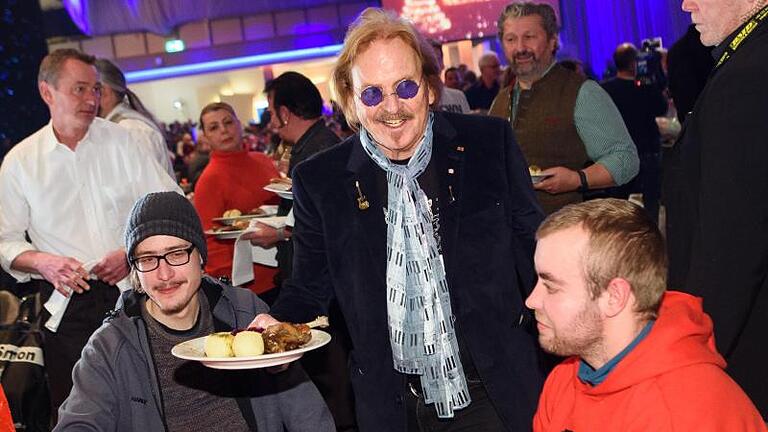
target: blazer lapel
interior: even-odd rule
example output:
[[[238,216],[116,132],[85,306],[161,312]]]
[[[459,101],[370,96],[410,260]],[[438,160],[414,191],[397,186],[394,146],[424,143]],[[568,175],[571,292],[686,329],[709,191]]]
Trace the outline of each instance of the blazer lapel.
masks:
[[[356,240],[364,243],[372,263],[370,268],[378,274],[382,281],[386,282],[386,260],[387,228],[384,214],[381,210],[387,206],[387,198],[380,193],[376,175],[380,169],[365,152],[356,136],[347,166],[349,175],[344,186],[347,202],[354,206],[354,225],[357,232],[355,236]],[[453,126],[438,113],[435,113],[432,162],[437,172],[438,187],[439,229],[440,240],[447,271],[453,267],[456,245],[458,240],[459,218],[462,203],[464,159],[464,144],[456,142],[457,133]],[[360,209],[359,204],[361,198],[368,203],[368,209]]]
[[[386,278],[386,254],[387,232],[385,217],[382,209],[386,207],[386,197],[381,196],[377,179],[378,167],[363,149],[358,137],[355,137],[347,167],[349,174],[344,186],[347,201],[354,207],[352,220],[356,232],[354,238],[365,245],[371,261],[370,269],[376,272],[384,283]]]
[[[437,171],[439,204],[439,231],[443,256],[445,262],[446,272],[453,268],[455,254],[458,238],[459,220],[462,204],[464,172],[464,144],[456,141],[457,133],[451,124],[439,113],[435,113],[435,120],[433,124],[433,162]]]

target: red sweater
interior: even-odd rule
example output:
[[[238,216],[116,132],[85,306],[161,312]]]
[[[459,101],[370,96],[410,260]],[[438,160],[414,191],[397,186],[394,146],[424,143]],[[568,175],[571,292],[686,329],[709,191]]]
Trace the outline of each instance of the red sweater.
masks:
[[[701,299],[677,292],[667,292],[663,300],[658,319],[648,335],[618,363],[602,383],[593,387],[578,380],[579,358],[572,357],[557,366],[547,378],[534,419],[534,431],[549,432],[651,431],[658,432],[723,432],[766,431],[766,426],[753,404],[738,385],[724,372],[725,362],[715,350],[712,321],[702,310]]]
[[[226,210],[238,209],[245,213],[264,204],[279,204],[279,199],[274,193],[263,190],[271,178],[279,177],[279,173],[272,161],[264,154],[244,151],[228,152],[219,152],[213,151],[210,155],[210,162],[200,176],[195,188],[194,204],[205,230],[212,229],[215,225],[212,218],[221,217]],[[231,277],[233,255],[235,240],[219,240],[212,236],[207,236],[208,258],[205,270],[210,275],[217,277],[224,276]],[[246,286],[255,292],[262,293],[274,287],[273,279],[278,269],[254,264],[254,280]]]

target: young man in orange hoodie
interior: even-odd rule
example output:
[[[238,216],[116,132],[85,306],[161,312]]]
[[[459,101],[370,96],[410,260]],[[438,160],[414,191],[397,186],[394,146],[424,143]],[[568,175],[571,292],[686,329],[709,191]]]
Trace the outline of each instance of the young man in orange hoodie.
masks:
[[[712,322],[702,309],[700,299],[680,292],[666,292],[666,255],[662,237],[657,227],[639,207],[622,200],[609,199],[590,201],[565,207],[547,218],[538,230],[535,264],[539,280],[525,304],[535,311],[540,343],[544,350],[562,356],[571,356],[554,369],[546,381],[534,420],[534,431],[624,431],[766,431],[766,426],[753,404],[738,385],[724,372],[725,362],[715,349]]]

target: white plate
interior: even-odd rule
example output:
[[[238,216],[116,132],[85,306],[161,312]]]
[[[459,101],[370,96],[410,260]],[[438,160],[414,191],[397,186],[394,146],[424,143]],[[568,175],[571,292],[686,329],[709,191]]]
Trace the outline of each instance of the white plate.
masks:
[[[282,353],[264,354],[259,356],[239,357],[206,357],[204,353],[204,345],[205,337],[196,338],[176,345],[172,349],[172,353],[175,357],[187,360],[198,361],[208,367],[218,369],[250,369],[270,367],[287,363],[294,361],[302,357],[303,353],[319,348],[327,344],[331,340],[331,336],[327,333],[321,330],[311,329],[312,338],[307,344],[300,348]]]
[[[212,218],[212,221],[220,223],[224,225],[231,225],[240,220],[249,220],[255,218],[260,218],[273,216],[277,214],[278,205],[263,205],[259,207],[264,213],[258,214],[249,214],[233,217],[222,217]]]
[[[540,175],[532,175],[530,176],[533,184],[539,183],[545,179],[553,176],[553,174],[544,174]]]
[[[292,190],[291,192],[292,185],[285,184],[281,183],[271,183],[262,189],[275,193],[282,198],[289,199],[293,199]]]
[[[230,239],[235,239],[239,236],[244,233],[245,230],[227,231],[220,231],[222,232],[211,230],[206,230],[204,234],[214,236],[218,239],[223,239],[221,240]]]

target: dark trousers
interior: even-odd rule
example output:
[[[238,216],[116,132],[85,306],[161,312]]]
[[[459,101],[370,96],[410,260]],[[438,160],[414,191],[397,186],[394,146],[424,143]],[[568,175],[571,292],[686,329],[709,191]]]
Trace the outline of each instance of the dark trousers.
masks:
[[[648,153],[639,155],[640,163],[640,172],[636,179],[638,183],[638,191],[643,194],[643,199],[644,207],[647,213],[656,224],[658,224],[659,206],[661,191],[661,153]]]
[[[90,289],[82,294],[73,294],[56,333],[43,328],[44,340],[44,359],[50,389],[52,412],[57,413],[59,407],[70,393],[72,386],[72,371],[75,364],[79,359],[83,348],[90,337],[101,325],[107,312],[113,309],[119,294],[119,288],[99,281],[89,280]],[[41,286],[41,295],[45,302],[53,292],[53,286],[46,282],[39,282]],[[50,316],[47,310],[43,310],[42,317],[43,326]]]
[[[425,404],[418,381],[418,377],[410,376],[408,382],[406,392],[406,400],[408,424],[408,432],[503,432],[507,430],[503,424],[494,407],[481,380],[467,376],[467,380],[470,396],[472,400],[469,406],[454,412],[454,417],[449,419],[438,418],[434,404]]]
[[[322,349],[307,353],[300,360],[303,367],[323,397],[334,419],[337,431],[342,432],[353,432],[358,430],[356,418],[353,392],[350,380],[348,367],[351,342],[347,328],[336,301],[333,301],[329,309],[330,328],[324,330],[330,333],[332,340]]]

